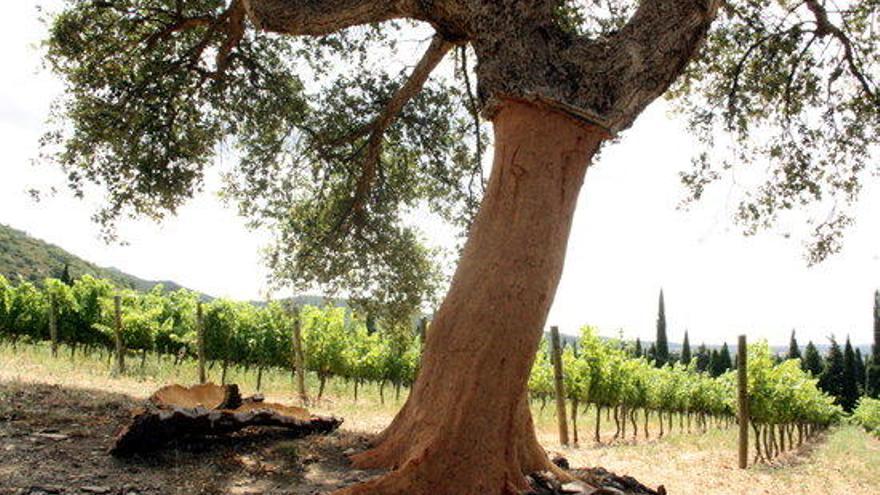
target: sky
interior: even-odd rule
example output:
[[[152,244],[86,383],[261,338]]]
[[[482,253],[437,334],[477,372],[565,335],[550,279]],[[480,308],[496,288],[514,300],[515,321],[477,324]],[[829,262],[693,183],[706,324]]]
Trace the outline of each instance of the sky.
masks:
[[[870,194],[874,186],[867,189],[843,251],[817,267],[807,267],[802,238],[781,235],[798,228],[798,217],[772,231],[745,238],[731,218],[739,185],[730,179],[712,188],[703,200],[686,212],[677,208],[685,193],[678,173],[688,169],[695,147],[680,118],[671,115],[667,104],[661,101],[651,106],[619,141],[604,148],[600,161],[589,170],[574,219],[564,273],[547,323],[573,335],[586,323],[597,327],[603,335],[654,340],[659,290],[664,289],[669,340],[679,342],[687,328],[692,344],[734,342],[739,334],[784,345],[795,328],[800,341],[826,342],[832,332],[842,339],[849,334],[855,344],[867,344],[871,341],[873,293],[880,283],[880,194]],[[0,31],[0,62],[5,74],[0,80],[0,223],[18,228],[102,266],[112,266],[146,279],[169,280],[214,296],[242,299],[266,299],[266,272],[260,254],[269,234],[249,231],[233,209],[224,206],[215,195],[220,181],[212,174],[203,192],[162,225],[144,220],[123,222],[119,231],[127,245],[107,245],[99,237],[99,228],[89,219],[100,203],[98,195],[76,200],[66,189],[61,171],[37,161],[39,140],[52,100],[64,90],[61,82],[42,68],[37,44],[46,31],[37,20],[36,2],[18,0],[5,7],[5,28]],[[434,245],[452,246],[450,230],[428,218],[426,236]],[[55,187],[59,192],[36,203],[26,191]]]

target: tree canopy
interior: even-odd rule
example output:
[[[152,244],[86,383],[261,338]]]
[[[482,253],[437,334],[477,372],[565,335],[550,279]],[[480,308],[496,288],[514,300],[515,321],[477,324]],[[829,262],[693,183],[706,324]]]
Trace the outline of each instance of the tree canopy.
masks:
[[[570,0],[333,1],[245,0],[69,0],[47,17],[50,30],[45,45],[47,65],[66,82],[67,91],[52,113],[53,126],[43,140],[45,156],[61,165],[78,195],[94,182],[103,190],[106,205],[94,215],[112,239],[114,222],[128,214],[164,218],[202,188],[206,172],[224,153],[236,158],[225,174],[225,195],[254,226],[265,226],[276,234],[267,259],[279,282],[346,292],[388,319],[403,321],[422,301],[434,297],[441,280],[435,257],[407,216],[425,206],[466,233],[484,191],[482,160],[488,141],[483,124],[505,97],[543,102],[616,134],[626,129],[646,105],[664,92],[674,99],[704,147],[683,179],[693,200],[703,196],[708,186],[743,168],[758,177],[736,214],[750,234],[797,207],[813,207],[811,262],[837,251],[864,179],[877,170],[872,163],[878,131],[878,20],[876,0],[859,0],[838,4],[816,0],[735,0],[728,2],[672,0],[603,0],[593,3]],[[436,71],[449,52],[455,59]],[[682,69],[686,74],[667,92]],[[421,46],[421,59],[410,56]]]

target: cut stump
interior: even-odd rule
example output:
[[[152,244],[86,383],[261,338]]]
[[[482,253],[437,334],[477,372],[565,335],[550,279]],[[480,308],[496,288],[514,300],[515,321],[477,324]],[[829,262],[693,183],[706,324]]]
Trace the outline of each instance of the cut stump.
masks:
[[[120,431],[110,452],[116,456],[125,456],[156,450],[173,441],[196,437],[224,435],[250,427],[278,427],[288,429],[293,437],[330,433],[338,428],[343,421],[338,418],[311,415],[306,409],[263,402],[262,396],[242,398],[237,386],[233,384],[220,386],[210,383],[187,388],[179,385],[166,386],[154,393],[149,399],[145,407],[134,412],[131,423]]]

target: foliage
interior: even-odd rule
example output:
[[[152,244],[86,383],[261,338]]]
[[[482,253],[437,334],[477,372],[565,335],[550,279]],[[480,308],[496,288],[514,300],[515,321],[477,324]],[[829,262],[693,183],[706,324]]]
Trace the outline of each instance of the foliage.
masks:
[[[855,422],[863,427],[867,431],[880,438],[880,400],[864,397],[859,402],[853,413],[852,418]]]
[[[844,352],[844,369],[843,380],[841,390],[842,395],[839,399],[841,405],[847,412],[851,412],[855,407],[860,395],[858,374],[859,370],[853,348],[849,337],[847,337]]]
[[[56,279],[45,279],[42,289],[25,280],[13,285],[0,274],[0,336],[14,341],[22,338],[35,341],[49,339],[48,320],[50,301],[54,301],[59,341],[72,347],[115,349],[116,316],[114,296],[120,296],[123,346],[130,351],[152,351],[177,357],[197,355],[197,294],[186,290],[167,291],[160,285],[145,293],[115,287],[110,281],[84,275],[69,286]],[[366,322],[343,307],[323,307],[305,306],[298,314],[303,326],[302,333],[306,368],[324,379],[333,377],[405,386],[414,383],[422,346],[414,333],[381,327],[374,333],[368,333]],[[219,299],[204,305],[205,348],[208,360],[247,367],[291,369],[292,364],[293,332],[294,316],[277,301],[261,307],[248,303]]]
[[[231,150],[240,160],[226,174],[225,195],[254,226],[266,226],[276,234],[268,260],[279,283],[328,292],[345,290],[362,307],[400,325],[438,292],[440,274],[436,254],[425,247],[419,230],[404,220],[418,208],[427,208],[466,233],[483,193],[482,151],[486,134],[480,119],[481,106],[502,95],[487,94],[491,80],[472,81],[475,71],[466,59],[477,54],[481,76],[489,66],[516,66],[518,60],[490,60],[472,26],[482,33],[495,22],[459,18],[457,26],[433,17],[432,10],[362,9],[350,16],[346,4],[324,13],[337,18],[317,28],[308,4],[281,2],[302,25],[291,31],[265,21],[254,27],[243,0],[119,0],[114,2],[67,0],[59,12],[47,17],[49,31],[44,46],[47,65],[65,82],[66,92],[52,112],[52,129],[43,139],[44,156],[63,168],[75,193],[83,195],[87,184],[97,184],[107,196],[96,217],[111,237],[118,216],[141,215],[159,219],[173,212],[203,186],[205,174],[219,150]],[[690,48],[662,81],[638,70],[609,70],[603,56],[630,24],[645,32],[623,35],[681,42],[675,23],[627,23],[639,2],[611,0],[588,6],[576,1],[554,2],[554,8],[520,5],[508,15],[534,26],[525,30],[575,50],[577,60],[534,61],[535,72],[563,81],[557,108],[574,108],[594,87],[601,104],[638,92],[638,109],[663,92],[682,68],[689,71],[671,94],[690,118],[692,129],[709,149],[725,136],[735,143],[733,157],[704,152],[695,171],[683,177],[694,198],[736,164],[767,162],[769,174],[743,202],[738,214],[750,233],[793,208],[817,203],[827,219],[813,225],[816,239],[809,258],[814,261],[840,248],[840,231],[851,222],[848,211],[869,171],[878,126],[876,0],[859,0],[833,11],[817,0],[725,3],[698,59],[690,61]],[[412,25],[413,18],[437,28],[442,51],[414,89],[403,91],[414,77],[411,40],[426,27]],[[457,60],[444,77],[428,78],[454,43]],[[482,9],[438,9],[445,12],[495,12],[491,1]],[[506,71],[501,79],[530,78],[528,71]],[[657,342],[657,362],[667,362],[667,350]],[[698,30],[686,43],[689,48],[705,34]],[[662,8],[664,16],[680,15],[679,8]],[[671,32],[666,37],[651,32],[659,25]],[[680,50],[669,47],[654,52],[669,55]],[[581,112],[609,110],[600,104]]]
[[[671,94],[690,123],[689,127],[704,146],[690,171],[682,176],[692,201],[701,198],[711,184],[732,177],[736,170],[750,170],[748,189],[742,194],[736,216],[748,235],[769,227],[797,208],[805,211],[807,231],[794,233],[810,240],[807,258],[812,264],[841,249],[843,232],[852,222],[852,208],[865,182],[876,172],[875,144],[880,136],[880,96],[877,77],[880,58],[880,41],[876,35],[878,3],[874,0],[855,0],[839,7],[817,0],[763,0],[726,2],[721,9],[699,58],[691,64]]]
[[[713,416],[732,416],[735,412],[736,390],[735,373],[728,371],[716,377],[709,373],[700,372],[695,368],[696,358],[689,366],[676,362],[657,368],[641,357],[634,357],[614,341],[600,338],[592,328],[585,327],[578,342],[578,354],[568,347],[563,352],[566,391],[568,398],[602,407],[640,408],[666,413],[695,413]],[[802,370],[798,360],[788,360],[775,365],[769,346],[762,342],[748,347],[748,382],[751,420],[757,424],[803,424],[826,425],[839,421],[843,411],[834,404],[834,398],[821,391],[817,385],[817,380]],[[553,373],[545,340],[538,354],[530,376],[529,384],[531,395],[539,397],[551,396],[553,392]]]
[[[831,348],[825,360],[825,366],[819,377],[819,384],[822,389],[835,398],[837,402],[848,412],[852,411],[859,396],[857,383],[854,354],[848,338],[845,352],[841,350],[835,339],[831,337]]]
[[[64,279],[65,272],[71,280],[87,275],[112,281],[117,286],[146,291],[160,283],[146,280],[109,268],[103,268],[82,259],[57,246],[37,239],[24,232],[0,224],[0,274],[12,281],[22,278],[35,284],[39,284],[49,277]],[[161,282],[168,288],[176,290],[181,287],[173,282]]]
[[[686,330],[685,332],[680,359],[681,363],[686,365],[691,363],[692,358],[692,354],[689,339],[688,331]]]
[[[655,348],[655,354],[652,356],[659,367],[665,364],[669,361],[669,352],[666,325],[665,310],[664,295],[662,289],[661,290],[659,300],[656,335]]]
[[[439,273],[435,253],[424,247],[420,234],[402,220],[413,208],[428,205],[443,217],[464,226],[469,224],[482,190],[482,171],[476,154],[470,152],[473,119],[462,90],[441,78],[426,83],[379,136],[381,146],[372,164],[376,172],[366,178],[359,165],[369,159],[370,128],[407,76],[389,71],[387,61],[402,53],[399,25],[358,30],[312,39],[266,34],[252,27],[240,2],[196,0],[182,4],[168,0],[124,0],[116,2],[68,1],[61,11],[50,17],[45,56],[50,68],[67,82],[68,90],[51,115],[52,129],[43,139],[45,155],[66,170],[72,190],[81,195],[86,183],[95,182],[106,191],[107,204],[95,215],[109,239],[115,236],[114,225],[120,216],[146,216],[158,219],[172,213],[198,190],[218,149],[232,150],[239,159],[236,168],[227,171],[224,194],[254,226],[269,226],[277,235],[267,259],[279,283],[310,291],[318,284],[328,295],[344,288],[354,303],[397,324],[407,321],[418,307],[435,296]]]
[[[800,423],[805,424],[828,425],[836,422],[842,417],[842,409],[834,404],[834,398],[821,390],[818,386],[818,380],[802,370],[798,360],[786,360],[779,364],[774,364],[770,349],[765,342],[750,345],[748,351],[748,365],[749,413],[752,421],[757,424],[768,425]],[[734,374],[729,374],[730,380]]]
[[[815,345],[810,340],[805,349],[804,358],[802,362],[802,369],[811,373],[815,377],[819,377],[823,370],[825,365],[822,357]]]
[[[789,349],[786,358],[789,359],[802,359],[801,353],[796,337],[794,329],[791,334],[789,345]]]
[[[717,416],[732,415],[731,403],[727,398],[733,394],[729,384],[699,373],[689,367],[676,362],[657,368],[640,355],[635,357],[615,340],[606,340],[599,337],[593,328],[584,326],[577,347],[577,354],[568,346],[563,353],[566,392],[570,398],[603,407],[625,406],[629,408],[641,408],[666,412],[696,412]],[[536,396],[553,394],[553,373],[548,354],[547,344],[543,343],[533,367],[529,382],[531,393]]]

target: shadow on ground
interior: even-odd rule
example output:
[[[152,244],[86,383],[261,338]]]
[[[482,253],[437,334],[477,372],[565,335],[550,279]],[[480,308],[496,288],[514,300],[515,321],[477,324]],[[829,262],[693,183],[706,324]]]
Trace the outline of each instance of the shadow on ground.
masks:
[[[180,442],[156,453],[120,460],[107,454],[118,430],[130,420],[132,410],[140,404],[130,396],[91,389],[13,382],[0,382],[0,495],[80,494],[84,493],[121,495],[214,494],[246,495],[251,494],[285,494],[294,495],[320,493],[367,479],[377,473],[352,470],[346,458],[345,451],[363,448],[367,438],[357,433],[339,431],[329,435],[292,439],[285,431],[268,429],[249,429],[226,437],[208,440]]]

